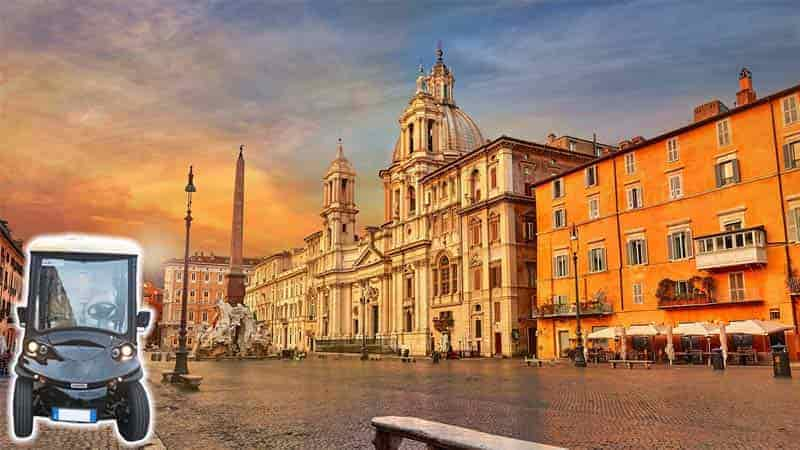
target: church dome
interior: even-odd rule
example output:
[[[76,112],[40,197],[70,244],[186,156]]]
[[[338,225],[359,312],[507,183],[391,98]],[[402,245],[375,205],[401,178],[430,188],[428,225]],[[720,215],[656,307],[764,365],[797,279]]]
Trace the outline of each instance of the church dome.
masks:
[[[443,115],[442,128],[444,132],[444,153],[464,153],[470,151],[484,143],[483,135],[474,120],[466,113],[454,105],[446,104],[441,104]]]

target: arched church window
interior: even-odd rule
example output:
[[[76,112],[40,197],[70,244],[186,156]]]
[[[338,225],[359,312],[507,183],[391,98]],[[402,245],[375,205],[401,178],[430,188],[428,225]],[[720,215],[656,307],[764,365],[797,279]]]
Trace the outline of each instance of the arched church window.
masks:
[[[433,135],[434,121],[435,120],[430,119],[428,120],[427,135],[427,150],[431,152],[434,151]]]
[[[449,260],[445,254],[440,258],[439,265],[440,291],[441,295],[448,295],[450,292],[450,265]]]
[[[481,194],[479,182],[479,176],[480,174],[477,168],[472,171],[470,178],[470,190],[472,195],[473,201],[477,202],[481,200]]]
[[[409,145],[408,148],[409,156],[414,150],[414,126],[411,122],[408,126],[408,141]]]

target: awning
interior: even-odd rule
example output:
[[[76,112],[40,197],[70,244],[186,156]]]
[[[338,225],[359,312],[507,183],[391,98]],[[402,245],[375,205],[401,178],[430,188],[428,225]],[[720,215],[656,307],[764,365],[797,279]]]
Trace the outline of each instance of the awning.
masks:
[[[776,321],[748,320],[730,322],[726,327],[726,334],[733,334],[760,335],[767,335],[782,332],[793,329],[793,327],[788,325],[783,324]]]
[[[654,325],[651,324],[647,325],[632,325],[626,329],[625,333],[630,336],[653,336],[657,335],[662,334],[661,329]]]
[[[719,328],[712,324],[707,322],[693,322],[689,323],[681,323],[674,327],[672,331],[674,335],[695,336],[702,336],[706,337],[719,334]]]
[[[621,327],[608,327],[598,330],[592,332],[587,335],[587,339],[614,339],[615,337],[622,336],[622,331]]]

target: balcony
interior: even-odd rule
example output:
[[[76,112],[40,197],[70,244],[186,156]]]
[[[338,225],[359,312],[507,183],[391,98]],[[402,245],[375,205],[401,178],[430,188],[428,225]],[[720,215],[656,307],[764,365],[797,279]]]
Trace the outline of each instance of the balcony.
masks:
[[[541,305],[533,308],[532,315],[534,318],[561,317],[569,317],[576,316],[576,307],[575,303],[550,303]],[[603,302],[590,301],[588,302],[581,302],[581,316],[602,315],[609,315],[613,313],[613,308],[611,304]]]
[[[694,239],[697,243],[696,248],[696,267],[700,270],[712,270],[738,266],[755,264],[759,265],[767,263],[766,238],[763,226],[752,228],[728,231],[711,235],[701,236]]]
[[[787,284],[791,295],[800,295],[800,277],[789,277],[787,280]]]
[[[762,303],[764,299],[763,293],[761,287],[732,289],[718,292],[713,291],[709,294],[702,290],[698,290],[666,296],[659,298],[658,305],[658,309],[680,309],[691,308],[724,307]]]

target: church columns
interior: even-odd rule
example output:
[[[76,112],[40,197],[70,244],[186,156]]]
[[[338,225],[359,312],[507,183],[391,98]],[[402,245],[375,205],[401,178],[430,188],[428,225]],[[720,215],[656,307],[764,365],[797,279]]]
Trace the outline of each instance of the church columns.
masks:
[[[383,275],[380,277],[381,287],[381,309],[380,313],[381,321],[381,325],[380,330],[381,334],[388,334],[389,330],[391,315],[391,301],[389,289],[389,279],[387,275]]]

